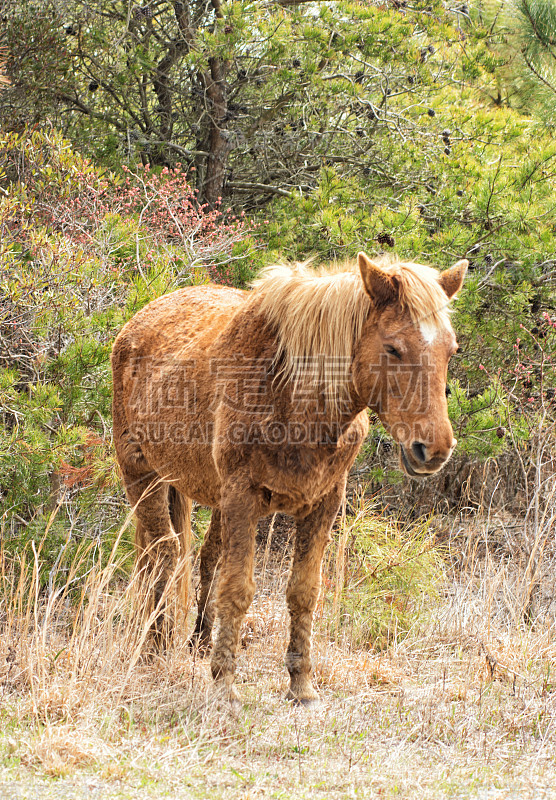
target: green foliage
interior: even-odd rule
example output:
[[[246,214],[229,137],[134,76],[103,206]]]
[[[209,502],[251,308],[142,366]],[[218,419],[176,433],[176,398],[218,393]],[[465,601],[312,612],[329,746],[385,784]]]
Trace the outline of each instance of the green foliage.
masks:
[[[129,13],[108,0],[95,0],[85,6],[78,0],[59,5],[51,0],[33,0],[25,4],[15,2],[6,13],[6,37],[19,74],[6,94],[6,117],[54,121],[79,148],[115,169],[147,162],[173,167],[180,161],[203,198],[213,204],[224,193],[240,199],[247,192],[264,203],[278,187],[314,189],[320,168],[340,163],[343,172],[363,177],[378,166],[386,149],[402,134],[403,145],[420,143],[420,150],[431,164],[441,151],[439,142],[430,137],[433,88],[452,82],[459,33],[453,15],[446,13],[440,0],[413,3],[405,8],[340,0],[330,5],[230,2],[211,4],[154,4],[147,15],[139,5]],[[43,61],[48,65],[50,81],[45,81],[35,66]],[[29,110],[30,98],[41,101],[33,118]],[[23,46],[21,29],[27,31]]]
[[[556,307],[553,273],[556,261],[554,231],[555,203],[553,188],[554,141],[527,118],[507,108],[481,106],[478,91],[464,84],[458,91],[449,86],[436,93],[434,134],[447,150],[433,165],[420,141],[382,142],[383,163],[362,179],[332,166],[322,169],[317,190],[309,195],[298,193],[290,199],[277,201],[268,234],[270,246],[296,260],[314,254],[323,261],[352,259],[361,248],[372,254],[386,252],[443,268],[466,256],[471,265],[461,297],[456,300],[453,320],[461,348],[451,364],[451,375],[471,398],[479,396],[489,388],[487,374],[508,374],[513,365],[513,348],[522,326],[536,328],[544,312],[552,313]],[[484,456],[491,444],[493,456],[501,447],[490,435],[482,439],[481,452]],[[498,410],[485,423],[485,429],[500,427]],[[456,408],[456,425],[467,429]]]
[[[401,639],[426,613],[444,576],[442,559],[428,521],[424,520],[410,527],[382,517],[373,516],[374,509],[363,503],[356,517],[348,517],[344,523],[346,529],[337,533],[333,547],[336,555],[334,567],[336,571],[329,584],[327,595],[334,623],[333,634],[339,641],[349,641],[352,645],[380,650]]]
[[[478,55],[480,64],[495,78],[495,99],[498,104],[505,103],[532,115],[545,127],[552,127],[556,108],[556,39],[554,35],[556,28],[556,3],[552,0],[483,0],[473,4],[473,17],[488,34]],[[474,77],[480,77],[480,70]]]
[[[62,497],[62,510],[51,530],[64,530],[64,513],[80,536],[95,536],[102,527],[101,515],[114,527],[124,510],[110,448],[110,345],[124,321],[148,301],[179,286],[211,279],[242,287],[269,261],[314,257],[325,262],[352,259],[361,248],[373,255],[384,251],[442,268],[465,256],[471,267],[453,316],[461,350],[452,361],[450,411],[461,450],[474,459],[498,456],[506,447],[527,447],[531,433],[553,409],[545,390],[553,388],[555,374],[537,359],[551,335],[539,340],[545,314],[555,315],[554,171],[556,148],[544,122],[551,122],[554,2],[484,0],[453,9],[440,2],[299,4],[223,2],[217,15],[212,5],[198,5],[185,37],[180,3],[135,8],[131,15],[109,0],[65,3],[34,0],[9,4],[5,19],[12,84],[3,94],[4,127],[31,125],[30,133],[4,133],[0,139],[0,382],[2,423],[0,449],[4,531],[14,537],[42,524]],[[219,188],[208,209],[200,200],[213,164],[222,165]],[[521,365],[530,360],[529,386],[515,390],[516,344],[520,338]],[[369,456],[385,436],[376,425],[366,448]],[[222,114],[209,90],[216,83],[224,94]],[[211,149],[214,136],[226,145],[217,158]],[[245,209],[257,216],[258,227],[245,223]]]
[[[470,393],[460,386],[459,381],[451,381],[450,386],[450,394],[448,404],[450,417],[453,423],[454,433],[458,441],[458,451],[474,458],[486,458],[496,456],[503,452],[507,446],[503,432],[508,424],[508,408],[506,394],[502,386],[489,385],[481,394]]]
[[[227,282],[241,283],[255,271],[256,243],[245,222],[228,220],[218,211],[206,212],[196,204],[181,174],[130,176],[123,180],[96,170],[56,133],[45,135],[36,131],[29,135],[7,134],[0,137],[0,151],[7,188],[0,198],[0,490],[3,503],[0,531],[6,549],[15,552],[29,539],[38,544],[48,529],[42,554],[53,559],[65,544],[69,529],[73,548],[116,530],[128,511],[118,479],[111,443],[111,378],[109,358],[113,340],[125,321],[147,302],[184,284],[209,280],[208,268],[220,260]],[[187,240],[186,252],[160,213],[169,206],[176,224]]]

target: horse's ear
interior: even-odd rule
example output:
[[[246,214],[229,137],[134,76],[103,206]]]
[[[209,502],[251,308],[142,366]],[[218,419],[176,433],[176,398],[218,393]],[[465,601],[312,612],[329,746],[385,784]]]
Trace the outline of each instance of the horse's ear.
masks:
[[[462,286],[465,275],[469,264],[468,260],[463,259],[459,261],[454,265],[440,274],[439,282],[444,291],[449,299],[453,297],[458,293]]]
[[[383,306],[395,301],[398,295],[397,288],[391,277],[382,269],[376,264],[370,260],[364,252],[358,253],[358,265],[366,292],[376,306]]]

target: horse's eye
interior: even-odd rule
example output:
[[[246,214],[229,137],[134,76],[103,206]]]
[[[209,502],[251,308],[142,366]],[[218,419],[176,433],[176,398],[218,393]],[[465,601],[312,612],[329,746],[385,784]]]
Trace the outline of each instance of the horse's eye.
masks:
[[[386,345],[385,349],[388,354],[393,356],[399,360],[402,360],[402,356],[398,350],[392,346],[390,345]]]

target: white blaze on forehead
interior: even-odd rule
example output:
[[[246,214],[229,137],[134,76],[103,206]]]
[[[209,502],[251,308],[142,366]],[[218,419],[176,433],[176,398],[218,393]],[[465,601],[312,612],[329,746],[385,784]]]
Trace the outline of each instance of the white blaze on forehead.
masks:
[[[420,328],[421,334],[426,343],[430,345],[433,343],[439,331],[438,327],[439,326],[423,320],[420,324]]]
[[[450,326],[449,321],[434,322],[431,320],[424,319],[419,324],[420,332],[426,344],[430,345],[434,342],[436,338],[441,332],[449,330]]]

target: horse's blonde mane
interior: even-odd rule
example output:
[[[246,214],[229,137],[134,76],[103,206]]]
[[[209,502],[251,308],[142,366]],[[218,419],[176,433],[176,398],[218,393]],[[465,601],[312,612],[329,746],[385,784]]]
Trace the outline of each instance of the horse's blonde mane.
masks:
[[[350,383],[350,368],[355,348],[371,308],[371,302],[365,291],[357,265],[347,263],[315,269],[306,262],[291,265],[281,264],[267,267],[253,284],[253,300],[269,325],[277,332],[278,348],[275,360],[279,370],[278,377],[283,382],[293,381],[294,392],[317,386],[322,387],[328,409],[338,414],[349,393]],[[449,324],[448,299],[439,283],[437,270],[426,266],[381,258],[377,262],[398,283],[400,304],[410,313],[412,321],[419,324],[425,335]]]

